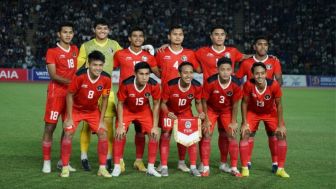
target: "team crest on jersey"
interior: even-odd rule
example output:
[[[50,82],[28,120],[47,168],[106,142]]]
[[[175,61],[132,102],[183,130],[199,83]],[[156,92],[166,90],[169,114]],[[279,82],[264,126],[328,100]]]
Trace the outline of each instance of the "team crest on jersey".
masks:
[[[142,56],[142,61],[147,62],[148,60],[148,58],[146,56]]]
[[[233,95],[233,92],[232,91],[228,91],[226,94],[228,97],[229,95],[229,97]]]
[[[103,90],[103,86],[99,85],[98,87],[97,85],[97,91],[102,91]]]
[[[272,97],[268,94],[266,95],[265,95],[264,99],[267,100],[268,100]]]
[[[191,122],[190,121],[186,121],[185,124],[185,128],[190,129],[191,127]]]
[[[129,97],[135,97],[135,94],[131,93],[130,95],[129,93]]]
[[[147,98],[149,98],[150,97],[150,93],[148,92],[143,95]]]
[[[258,96],[254,93],[252,93],[252,97],[256,97]]]
[[[214,94],[218,94],[221,93],[217,90],[214,90],[213,92]]]
[[[165,61],[166,60],[171,59],[171,56],[164,56]]]
[[[81,88],[88,88],[88,85],[87,84],[83,84],[82,83]]]
[[[195,96],[192,94],[190,94],[187,96],[189,100],[190,99],[191,99]]]
[[[127,61],[132,60],[132,57],[129,57],[129,56],[125,58],[126,60]]]
[[[272,65],[271,64],[267,64],[265,65],[267,70],[271,70],[272,69]]]
[[[207,57],[212,57],[215,56],[211,53],[207,53]]]
[[[72,55],[74,58],[78,56],[77,55],[76,52],[73,52]]]
[[[187,61],[188,60],[187,56],[183,55],[181,58],[182,61]]]
[[[112,54],[113,52],[113,48],[109,48],[108,51],[108,52]]]
[[[229,58],[231,58],[231,56],[229,52],[226,52],[224,55],[224,57]]]
[[[174,94],[171,96],[175,97],[179,97],[179,94]]]

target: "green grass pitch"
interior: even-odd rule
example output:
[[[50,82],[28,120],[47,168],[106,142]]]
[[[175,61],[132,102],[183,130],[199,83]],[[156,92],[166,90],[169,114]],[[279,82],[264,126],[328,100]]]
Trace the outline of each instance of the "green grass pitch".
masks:
[[[97,138],[93,135],[89,153],[90,162],[93,168],[92,172],[84,172],[81,168],[79,146],[79,129],[73,141],[72,165],[77,168],[77,172],[71,174],[69,178],[64,179],[58,176],[59,172],[56,168],[56,163],[59,157],[59,140],[62,127],[59,123],[54,135],[52,154],[52,174],[43,174],[41,170],[42,164],[41,139],[44,125],[43,120],[47,83],[0,83],[0,188],[39,188],[47,189],[78,188],[83,187],[97,189],[107,188],[111,189],[118,188],[167,188],[171,189],[186,188],[207,188],[211,189],[220,188],[283,188],[287,189],[296,188],[336,188],[336,145],[335,129],[336,115],[336,89],[310,89],[306,88],[292,89],[284,89],[284,114],[286,125],[288,129],[288,148],[286,168],[291,177],[287,179],[278,178],[271,173],[271,160],[264,129],[262,124],[256,137],[255,148],[253,154],[253,167],[248,178],[236,178],[218,171],[219,155],[217,144],[217,132],[215,132],[212,142],[211,167],[211,175],[207,178],[194,178],[187,174],[176,170],[177,154],[175,142],[171,140],[171,151],[169,160],[170,174],[169,178],[158,178],[148,177],[143,173],[135,171],[132,167],[135,156],[135,150],[133,141],[134,129],[130,128],[124,156],[126,164],[126,172],[117,178],[105,179],[95,175],[98,167],[97,162],[96,148]]]

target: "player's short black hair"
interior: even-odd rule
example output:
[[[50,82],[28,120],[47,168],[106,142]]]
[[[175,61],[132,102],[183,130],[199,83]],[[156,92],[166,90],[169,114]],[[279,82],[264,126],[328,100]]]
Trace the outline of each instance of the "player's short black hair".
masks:
[[[136,63],[134,67],[134,71],[137,72],[138,72],[139,69],[149,69],[150,72],[151,70],[151,69],[148,63],[146,62],[138,62],[140,63]]]
[[[132,28],[131,29],[129,32],[128,37],[131,37],[132,33],[136,31],[139,31],[143,33],[144,34],[145,34],[144,30],[140,27],[136,26]]]
[[[101,18],[96,20],[95,21],[93,27],[94,28],[95,28],[99,25],[108,26],[109,28],[109,24],[106,19]]]
[[[269,37],[265,35],[258,35],[258,36],[254,38],[254,44],[256,44],[258,40],[267,40],[265,41],[269,42]]]
[[[260,62],[256,62],[252,65],[251,70],[251,72],[254,73],[254,69],[257,67],[259,67],[259,66],[264,68],[266,71],[266,67],[264,63]]]
[[[227,34],[225,29],[224,26],[220,25],[216,25],[212,26],[212,27],[210,31],[210,35],[211,34],[215,31],[213,30],[220,29],[224,30],[224,33]]]
[[[190,67],[194,68],[193,64],[192,64],[189,62],[185,61],[181,63],[178,67],[178,70],[180,74],[182,72],[182,68],[187,65],[192,66]]]
[[[90,54],[89,52],[88,58],[88,62],[90,63],[95,60],[98,60],[103,62],[104,64],[105,62],[105,58],[104,54],[99,51],[96,50],[92,51]]]
[[[59,32],[61,32],[62,28],[65,27],[71,27],[74,31],[74,27],[73,23],[69,22],[63,22],[59,24],[57,30]]]
[[[182,26],[183,25],[177,24],[172,25],[169,29],[169,33],[170,35],[172,31],[176,29],[181,29],[184,33],[184,30]]]
[[[231,59],[226,57],[221,57],[223,58],[218,59],[217,64],[217,68],[218,68],[223,64],[229,64],[231,67],[232,63]]]

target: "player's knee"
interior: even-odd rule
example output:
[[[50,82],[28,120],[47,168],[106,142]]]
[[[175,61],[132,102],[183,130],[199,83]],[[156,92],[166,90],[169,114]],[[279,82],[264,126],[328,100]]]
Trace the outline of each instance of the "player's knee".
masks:
[[[281,133],[276,133],[277,140],[286,140],[286,136],[284,135],[279,134]]]
[[[46,123],[45,126],[45,133],[50,136],[52,136],[53,133],[56,127],[56,124]]]
[[[276,136],[275,132],[271,131],[267,131],[267,133],[268,137],[272,137]]]
[[[245,140],[249,140],[247,139],[251,137],[251,132],[248,130],[246,131],[245,132],[241,134],[241,139]]]
[[[101,139],[107,139],[107,131],[104,129],[99,129],[97,132],[98,138]]]
[[[73,135],[73,131],[64,131],[64,138],[67,139],[72,139]]]
[[[169,132],[162,132],[162,137],[166,138],[170,138],[171,137],[171,133]]]
[[[203,136],[204,139],[211,139],[212,135],[212,133],[204,133]]]

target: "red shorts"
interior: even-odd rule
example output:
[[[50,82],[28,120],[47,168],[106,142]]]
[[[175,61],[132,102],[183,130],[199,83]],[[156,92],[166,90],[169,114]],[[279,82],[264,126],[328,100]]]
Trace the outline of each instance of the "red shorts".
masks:
[[[159,127],[164,131],[170,131],[174,128],[173,127],[174,120],[170,119],[167,114],[161,111],[160,114],[159,123]],[[179,114],[174,114],[179,118],[188,118],[193,117],[192,111],[190,110],[186,111],[185,111]]]
[[[123,123],[125,127],[126,130],[128,130],[128,128],[132,121],[133,122],[134,122],[141,126],[141,131],[144,133],[151,133],[151,131],[153,127],[153,117],[151,109],[148,108],[143,110],[142,112],[135,113],[131,112],[125,108],[123,110]],[[118,126],[118,119],[116,119],[116,129]]]
[[[265,128],[267,132],[275,132],[277,128],[278,124],[278,118],[276,110],[269,114],[257,114],[253,112],[249,111],[247,113],[247,122],[249,125],[249,127],[251,132],[255,132],[258,130],[259,122],[262,121],[264,122]]]
[[[58,96],[56,97],[48,94],[47,99],[45,111],[44,121],[47,123],[49,123],[56,124],[58,120],[59,116],[62,116],[62,121],[64,121],[64,116],[66,112],[66,97]]]
[[[89,126],[91,131],[97,133],[99,128],[100,115],[100,111],[97,109],[93,111],[89,112],[85,112],[77,110],[78,109],[73,108],[72,115],[74,125],[73,126],[71,129],[67,129],[65,130],[75,132],[80,122],[83,121],[87,122]]]
[[[227,133],[229,130],[229,124],[231,123],[231,119],[232,117],[231,113],[218,113],[208,109],[207,113],[209,118],[210,123],[211,121],[211,126],[210,130],[212,134],[213,131],[216,123],[217,121],[218,127],[219,128],[224,128],[224,129]]]

